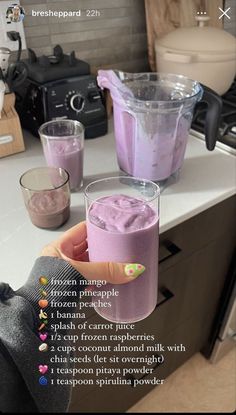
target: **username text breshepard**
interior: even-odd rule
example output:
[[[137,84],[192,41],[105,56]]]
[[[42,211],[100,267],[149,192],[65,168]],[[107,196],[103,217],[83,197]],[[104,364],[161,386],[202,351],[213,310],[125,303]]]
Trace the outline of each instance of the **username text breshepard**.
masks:
[[[57,17],[61,18],[72,17],[77,16],[75,17],[80,17],[81,15],[81,10],[67,11],[56,11],[52,10],[48,9],[50,10],[39,10],[41,11],[36,10],[32,10],[32,16],[37,17],[35,16],[46,17]]]

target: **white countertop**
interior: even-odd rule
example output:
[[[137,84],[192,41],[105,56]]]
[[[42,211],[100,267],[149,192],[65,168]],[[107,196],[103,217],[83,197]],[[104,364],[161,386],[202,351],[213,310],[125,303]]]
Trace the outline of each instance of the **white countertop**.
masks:
[[[72,193],[71,202],[71,216],[68,222],[62,227],[53,231],[39,229],[31,223],[25,208],[19,184],[19,179],[22,173],[31,168],[45,165],[40,140],[25,132],[26,151],[15,155],[9,156],[0,160],[0,190],[1,194],[0,215],[0,280],[7,282],[15,289],[19,288],[26,280],[35,259],[44,245],[56,238],[67,229],[85,218],[83,191]],[[184,162],[179,181],[165,189],[161,195],[160,218],[160,233],[165,231],[199,213],[236,193],[236,157],[216,148],[212,153],[206,150],[205,143],[197,138],[190,135]],[[86,140],[85,145],[85,158],[84,181],[85,185],[94,180],[119,174],[116,158],[113,133],[111,132],[107,135],[96,139]]]

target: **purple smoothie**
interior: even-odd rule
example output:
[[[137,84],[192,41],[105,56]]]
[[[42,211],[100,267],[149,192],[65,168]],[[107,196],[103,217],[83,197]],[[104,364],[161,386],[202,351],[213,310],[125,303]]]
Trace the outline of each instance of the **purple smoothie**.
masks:
[[[121,170],[135,177],[139,177],[154,181],[161,181],[166,179],[179,170],[183,163],[189,132],[192,115],[190,112],[184,115],[176,113],[160,114],[153,112],[138,112],[132,111],[128,112],[127,109],[120,100],[112,96],[113,99],[114,125],[116,144],[117,161]]]
[[[79,140],[73,140],[68,137],[63,137],[63,139],[51,139],[43,145],[44,154],[48,165],[51,166],[60,167],[64,169],[69,173],[70,179],[70,188],[75,189],[81,187],[83,183],[83,149]]]
[[[88,211],[87,226],[89,257],[90,261],[108,261],[130,263],[139,263],[145,266],[145,272],[128,284],[115,285],[107,284],[106,287],[107,290],[114,288],[119,291],[119,296],[109,298],[112,307],[100,307],[95,309],[101,316],[110,321],[119,322],[135,322],[144,319],[155,309],[157,301],[158,267],[158,236],[159,224],[157,215],[153,209],[142,200],[124,195],[114,195],[100,198],[93,202]]]

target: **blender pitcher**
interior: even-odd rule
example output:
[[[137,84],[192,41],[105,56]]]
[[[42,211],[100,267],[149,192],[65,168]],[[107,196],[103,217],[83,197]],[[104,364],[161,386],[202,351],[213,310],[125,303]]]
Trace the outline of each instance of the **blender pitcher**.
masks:
[[[215,146],[221,109],[221,100],[219,96],[209,89],[204,90],[198,82],[180,75],[156,73],[127,73],[115,70],[98,70],[98,83],[100,87],[109,89],[113,100],[114,124],[117,159],[120,169],[131,176],[138,177],[157,182],[162,186],[170,176],[177,177],[183,163],[185,152],[195,104],[203,98],[208,105],[206,125],[206,145],[209,150],[213,150]]]

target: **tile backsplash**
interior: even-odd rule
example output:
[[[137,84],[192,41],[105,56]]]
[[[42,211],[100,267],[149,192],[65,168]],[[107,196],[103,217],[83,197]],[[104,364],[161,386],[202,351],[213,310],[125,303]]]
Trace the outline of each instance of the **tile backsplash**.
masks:
[[[128,71],[145,71],[149,69],[147,54],[147,39],[144,0],[20,0],[26,12],[24,24],[27,47],[34,49],[37,55],[50,54],[54,45],[60,44],[66,53],[75,50],[76,56],[88,62],[93,67],[111,67]],[[230,19],[224,18],[224,29],[236,36],[236,0],[226,0],[224,8],[230,7]],[[47,16],[32,16],[32,9],[36,12],[55,11],[76,11],[81,10],[81,16],[67,17]],[[94,10],[94,16],[86,16],[86,10]],[[25,51],[23,57],[27,55]]]
[[[76,56],[88,62],[92,67],[108,66],[129,71],[140,71],[148,69],[147,52],[147,44],[144,0],[68,0],[64,1],[56,0],[21,0],[21,4],[24,8],[26,13],[24,24],[27,47],[34,49],[38,55],[45,54],[51,54],[53,45],[60,44],[66,53],[75,50]],[[81,17],[76,16],[62,18],[55,16],[32,16],[32,9],[34,12],[47,11],[75,11],[81,10]],[[86,16],[86,10],[95,10],[94,16]]]

